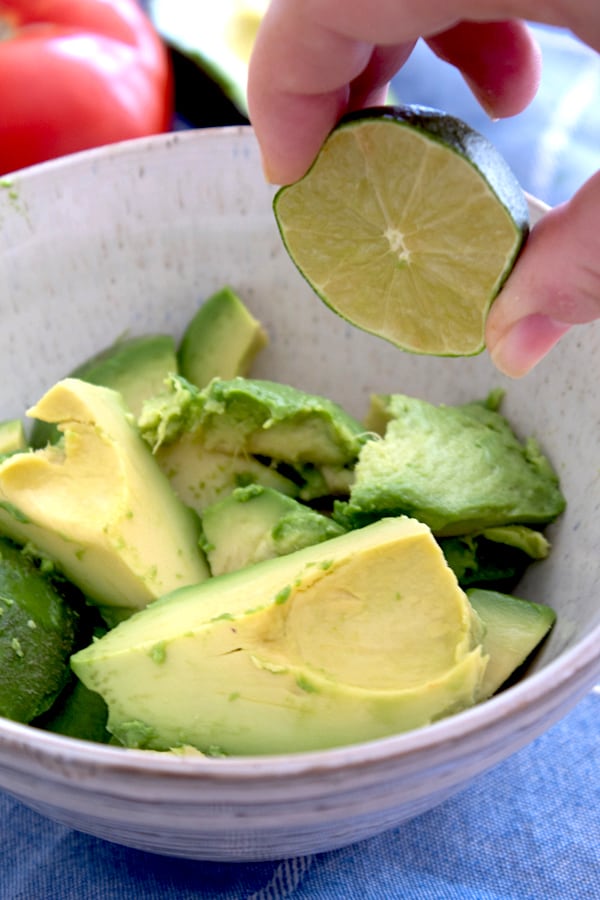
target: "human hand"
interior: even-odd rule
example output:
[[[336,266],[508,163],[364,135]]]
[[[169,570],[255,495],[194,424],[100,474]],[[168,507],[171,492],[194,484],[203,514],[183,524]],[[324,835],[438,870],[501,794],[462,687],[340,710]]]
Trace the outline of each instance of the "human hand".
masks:
[[[388,82],[409,56],[416,40],[422,36],[437,55],[458,68],[488,114],[498,118],[518,113],[532,100],[539,82],[541,64],[539,51],[523,22],[502,16],[519,16],[570,28],[591,46],[600,51],[600,11],[595,0],[562,0],[559,4],[530,0],[480,0],[476,10],[477,21],[469,20],[474,6],[465,0],[421,0],[405,9],[395,0],[272,0],[258,35],[250,66],[248,90],[250,114],[261,147],[267,178],[276,183],[287,183],[301,177],[310,165],[329,131],[347,110],[383,103]],[[600,316],[600,174],[592,178],[568,203],[550,212],[532,231],[526,247],[488,316],[486,343],[497,368],[512,376],[521,376],[531,369],[573,324],[587,322]]]

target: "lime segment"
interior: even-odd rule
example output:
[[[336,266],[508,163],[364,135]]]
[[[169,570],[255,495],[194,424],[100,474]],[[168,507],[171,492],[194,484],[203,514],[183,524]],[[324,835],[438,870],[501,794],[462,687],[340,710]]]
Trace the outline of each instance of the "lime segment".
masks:
[[[528,230],[526,199],[498,151],[483,137],[454,118],[430,109],[393,107],[367,110],[348,118],[331,133],[311,169],[300,181],[280,189],[274,199],[274,211],[286,249],[304,277],[323,301],[349,322],[415,354],[472,355],[483,350],[485,321],[492,302],[513,265]]]

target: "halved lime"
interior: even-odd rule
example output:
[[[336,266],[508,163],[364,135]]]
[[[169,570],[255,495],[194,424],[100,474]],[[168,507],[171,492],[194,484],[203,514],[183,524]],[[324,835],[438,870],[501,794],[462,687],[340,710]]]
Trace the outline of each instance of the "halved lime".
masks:
[[[489,308],[511,269],[528,233],[528,211],[525,196],[506,161],[486,138],[461,121],[440,111],[422,107],[377,107],[349,115],[331,132],[309,172],[300,180],[279,190],[274,199],[274,213],[286,248],[296,266],[322,300],[349,322],[402,348],[417,353],[454,356],[473,355],[483,350],[485,322]]]

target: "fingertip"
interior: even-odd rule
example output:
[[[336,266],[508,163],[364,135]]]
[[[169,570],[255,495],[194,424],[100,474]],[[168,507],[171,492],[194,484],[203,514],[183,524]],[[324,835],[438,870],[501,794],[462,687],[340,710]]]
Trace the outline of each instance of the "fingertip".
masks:
[[[529,373],[550,351],[568,330],[570,326],[541,313],[534,313],[515,322],[505,331],[498,336],[493,337],[487,346],[493,363],[498,370],[509,377],[519,378]]]
[[[335,125],[347,104],[347,90],[332,91],[327,94],[313,96],[288,93],[279,90],[263,91],[250,108],[250,118],[261,150],[263,170],[269,183],[284,185],[292,183],[300,179],[312,165],[327,136]]]
[[[527,107],[537,92],[541,80],[542,58],[540,47],[526,24],[520,21],[510,20],[494,22],[463,22],[427,41],[437,55],[460,70],[467,84],[488,115],[493,119],[505,118],[517,114]]]

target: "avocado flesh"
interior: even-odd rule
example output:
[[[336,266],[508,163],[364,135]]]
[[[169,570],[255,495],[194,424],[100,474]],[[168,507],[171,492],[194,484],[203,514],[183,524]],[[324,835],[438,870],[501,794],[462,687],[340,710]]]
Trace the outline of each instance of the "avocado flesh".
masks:
[[[208,567],[197,545],[199,529],[196,516],[179,501],[135,428],[118,392],[75,379],[65,379],[54,386],[29,413],[45,421],[58,423],[63,436],[60,443],[41,450],[11,455],[0,464],[0,530],[19,543],[30,542],[54,562],[60,570],[96,604],[129,610],[144,607],[151,600],[182,585],[199,582],[208,576]]]
[[[468,535],[437,538],[448,563],[455,573],[461,587],[487,586],[510,592],[516,585],[532,561],[546,558],[550,549],[549,542],[541,532],[520,525],[507,525],[488,529]]]
[[[9,419],[0,422],[0,456],[27,449],[27,441],[22,421],[19,419]]]
[[[236,293],[229,287],[225,287],[205,300],[186,328],[177,353],[180,374],[191,383],[203,389],[214,377],[229,379],[239,375],[246,376],[257,353],[267,345],[268,338],[260,323],[254,318]]]
[[[292,465],[310,463],[314,465],[344,466],[354,462],[366,439],[364,427],[335,403],[326,398],[306,393],[291,386],[263,380],[238,377],[229,380],[215,379],[203,390],[199,390],[179,376],[168,379],[169,390],[145,405],[138,423],[143,437],[155,452],[161,446],[174,442],[186,431],[201,437],[204,449],[237,455],[243,453],[263,456]]]
[[[164,334],[138,336],[118,341],[75,369],[71,376],[90,383],[111,388],[121,394],[129,411],[136,417],[140,414],[144,401],[162,390],[165,378],[172,373],[177,372],[177,361],[174,338]]]
[[[87,360],[71,372],[69,377],[110,388],[120,393],[129,411],[136,417],[140,414],[144,402],[162,390],[166,376],[177,371],[177,362],[174,339],[167,335],[145,335],[119,340]],[[33,423],[31,434],[31,445],[35,448],[43,448],[48,443],[55,443],[61,435],[55,424],[38,420]]]
[[[341,535],[345,530],[329,518],[274,490],[253,485],[248,487],[235,489],[231,495],[206,509],[202,518],[203,539],[202,543],[213,575],[231,572],[248,565],[287,554]]]
[[[73,670],[88,688],[102,694],[109,708],[109,730],[125,744],[163,750],[190,744],[203,752],[255,754],[302,751],[353,743],[415,728],[472,705],[477,699],[487,660],[480,647],[480,624],[427,526],[413,520],[401,518],[381,522],[317,545],[185,588],[155,602],[71,658]]]
[[[352,463],[345,466],[337,466],[323,465],[316,467],[310,464],[295,467],[297,473],[301,480],[301,484],[298,494],[298,499],[308,502],[325,498],[347,498],[354,479],[354,467]]]
[[[202,516],[206,508],[230,494],[238,487],[250,484],[264,485],[286,495],[295,495],[299,490],[298,485],[268,465],[245,453],[235,455],[215,450],[207,450],[203,444],[201,437],[193,433],[184,433],[177,441],[159,447],[154,456],[158,465],[168,478],[173,490],[184,503]]]
[[[239,435],[238,439],[250,453],[262,455],[292,464],[309,462],[314,465],[342,466],[354,461],[365,439],[364,428],[340,407],[326,398],[305,393],[291,386],[263,380],[239,379],[227,381],[214,381],[205,393],[202,420],[207,446],[222,449],[228,448],[232,431]]]
[[[168,389],[147,402],[138,421],[140,431],[179,496],[201,514],[208,505],[244,484],[255,483],[278,490],[287,495],[309,499],[338,492],[346,496],[359,450],[368,438],[362,425],[336,404],[325,398],[303,392],[290,386],[267,381],[238,377],[228,380],[214,379],[202,391],[178,375],[167,379]]]
[[[0,538],[0,715],[26,724],[48,709],[65,685],[70,675],[69,658],[75,647],[79,631],[78,614],[55,584],[41,572],[31,559],[9,541]]]
[[[521,444],[499,412],[483,403],[439,407],[418,399],[402,395],[377,396],[367,425],[385,426],[384,438],[367,442],[361,451],[348,504],[339,508],[337,515],[357,526],[381,517],[400,514],[411,515],[427,523],[438,536],[459,535],[498,525],[515,524],[537,525],[551,522],[564,510],[565,503],[556,474],[533,439]]]
[[[491,696],[505,683],[517,668],[523,664],[549,632],[557,618],[555,612],[549,607],[499,592],[481,589],[472,589],[466,592],[471,604],[479,616],[485,629],[482,641],[484,652],[490,657],[482,680],[480,700],[484,700]]]

